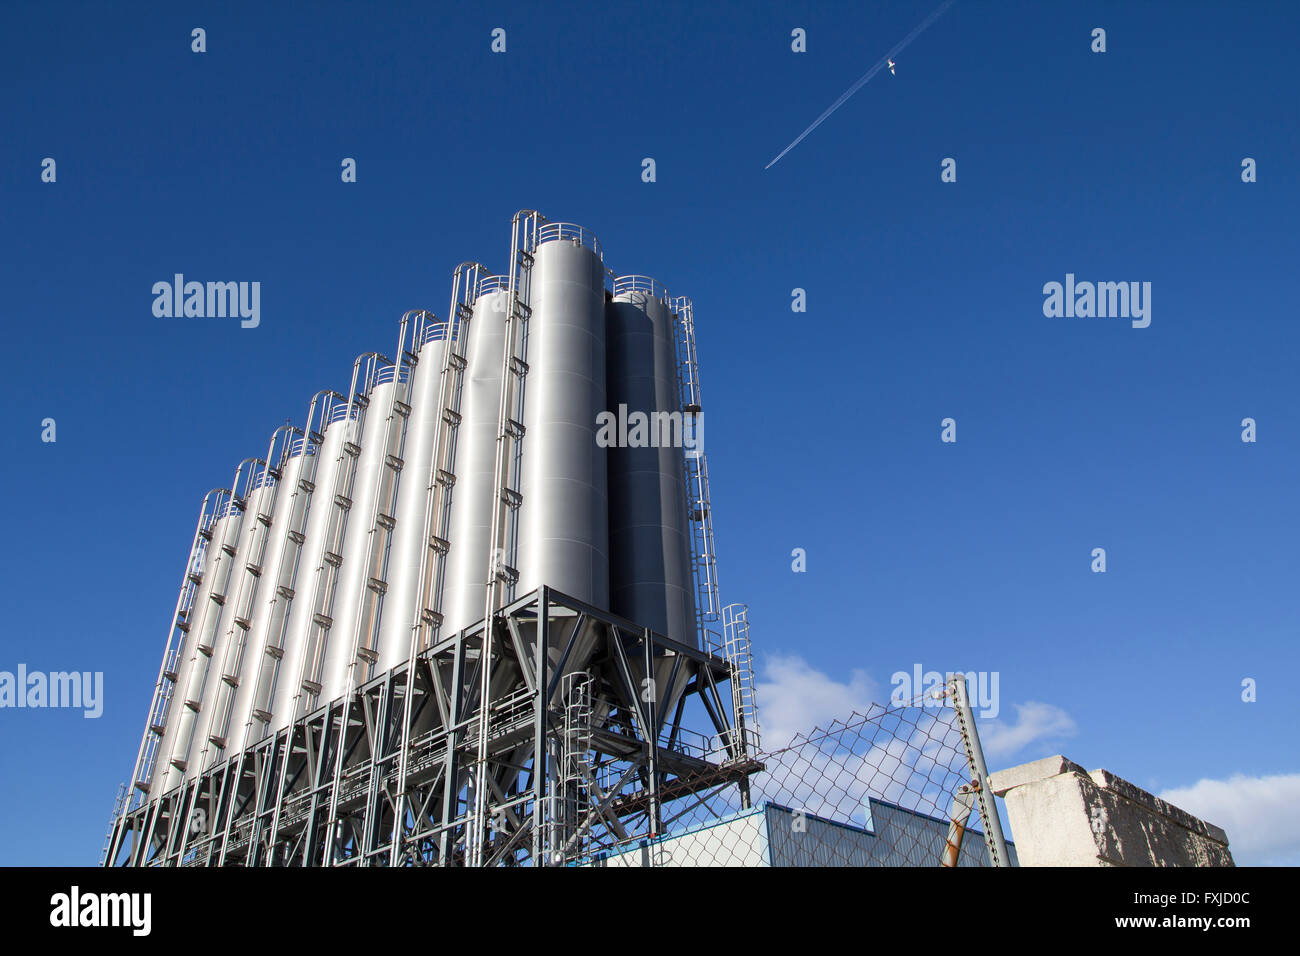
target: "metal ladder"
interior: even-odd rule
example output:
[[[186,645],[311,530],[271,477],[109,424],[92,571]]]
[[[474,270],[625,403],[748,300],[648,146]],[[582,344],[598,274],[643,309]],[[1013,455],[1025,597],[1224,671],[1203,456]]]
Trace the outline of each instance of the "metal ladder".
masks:
[[[190,615],[195,591],[202,578],[204,557],[212,536],[211,528],[219,511],[231,492],[227,489],[213,489],[204,497],[177,601],[146,724],[132,775],[127,809],[135,809],[142,804],[150,786],[158,751],[165,729],[178,675],[178,663],[190,625]]]
[[[124,781],[119,786],[110,822],[101,851],[98,866],[102,868],[106,865],[113,842],[114,834],[117,823],[125,811],[129,793],[127,785]]]
[[[722,608],[723,634],[721,653],[731,667],[731,680],[734,752],[730,754],[730,759],[742,759],[752,753],[758,752],[760,744],[752,659],[752,648],[749,636],[746,604],[734,603]]]
[[[395,810],[390,849],[390,866],[399,866],[403,847],[401,828],[407,813],[407,783],[417,655],[439,638],[443,619],[441,611],[447,558],[451,499],[455,481],[455,464],[463,380],[473,308],[489,271],[482,264],[466,262],[458,265],[454,273],[449,317],[442,331],[447,340],[440,372],[438,406],[441,416],[425,481],[426,499],[422,549],[418,576],[419,586],[408,651]],[[418,331],[416,347],[437,336],[437,321]]]
[[[582,791],[589,786],[594,770],[591,757],[592,743],[592,679],[587,671],[579,671],[563,676],[561,687],[564,710],[560,737],[559,772],[559,789],[554,798],[561,804],[551,816],[556,833],[551,845],[556,848],[567,846],[570,836],[576,833],[583,806]],[[569,849],[572,855],[581,856],[581,845]]]
[[[474,799],[468,822],[466,853],[469,866],[482,866],[484,859],[484,835],[487,824],[487,785],[492,665],[496,609],[512,599],[517,575],[512,565],[518,530],[518,510],[523,501],[519,486],[524,429],[523,420],[524,389],[528,368],[526,359],[531,315],[530,283],[539,230],[545,219],[534,210],[520,210],[512,220],[512,238],[505,337],[494,470],[493,514],[489,532],[489,563],[483,623],[478,700],[476,756],[472,781]],[[538,641],[547,637],[539,633]]]
[[[358,518],[366,519],[361,526],[367,537],[361,573],[365,579],[359,596],[356,617],[351,634],[335,634],[332,640],[345,639],[348,643],[348,676],[344,691],[344,702],[337,726],[336,757],[326,822],[331,834],[339,824],[338,809],[354,693],[355,689],[366,680],[378,657],[375,645],[386,584],[386,567],[376,567],[376,560],[383,561],[387,553],[388,537],[395,526],[396,501],[411,407],[407,400],[412,382],[406,362],[406,337],[410,322],[410,312],[402,316],[396,362],[372,366],[369,390],[391,379],[392,386],[386,408],[380,409],[384,414],[382,432],[376,437],[383,454],[375,493],[367,514],[351,519],[355,529]],[[321,865],[329,865],[335,848],[332,839],[327,839]],[[364,675],[358,680],[359,669]]]
[[[699,445],[702,406],[694,329],[693,306],[690,297],[678,296],[670,301],[677,320],[675,333],[681,410],[683,418],[683,433],[692,435],[696,447],[685,449],[683,461],[688,517],[691,528],[691,564],[696,593],[697,634],[702,645],[706,643],[707,624],[718,622],[720,614],[716,557],[709,490],[707,459]]]

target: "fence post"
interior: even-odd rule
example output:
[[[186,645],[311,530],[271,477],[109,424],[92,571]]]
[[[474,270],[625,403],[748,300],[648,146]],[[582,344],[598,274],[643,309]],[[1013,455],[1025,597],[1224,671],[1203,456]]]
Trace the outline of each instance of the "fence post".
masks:
[[[953,704],[964,746],[983,825],[984,838],[991,862],[996,867],[1009,867],[1010,862],[993,793],[989,784],[989,775],[969,701],[965,675],[955,674],[948,679],[947,692]]]

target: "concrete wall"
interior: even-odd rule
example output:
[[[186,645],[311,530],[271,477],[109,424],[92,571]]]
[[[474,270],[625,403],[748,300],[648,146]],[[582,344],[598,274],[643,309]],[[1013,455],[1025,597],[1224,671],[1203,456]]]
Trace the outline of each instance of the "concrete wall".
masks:
[[[1004,799],[1021,866],[1234,866],[1224,830],[1197,818],[1103,769],[1090,772],[1059,755],[991,774],[993,792]]]

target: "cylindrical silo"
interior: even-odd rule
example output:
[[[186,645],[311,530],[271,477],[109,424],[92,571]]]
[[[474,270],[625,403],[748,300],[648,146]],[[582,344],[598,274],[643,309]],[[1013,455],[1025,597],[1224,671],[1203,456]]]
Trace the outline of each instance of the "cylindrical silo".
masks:
[[[456,481],[452,492],[447,577],[442,606],[444,616],[442,634],[446,636],[483,618],[485,587],[489,574],[490,528],[493,510],[493,484],[505,333],[509,294],[503,290],[483,294],[475,301],[470,322],[455,465]]]
[[[360,450],[350,496],[352,500],[344,533],[339,570],[326,644],[321,694],[318,703],[332,702],[346,693],[350,668],[355,658],[358,645],[357,626],[363,600],[366,596],[374,562],[371,545],[375,530],[373,518],[381,482],[387,469],[385,459],[401,441],[402,419],[393,408],[395,391],[405,386],[390,380],[375,385],[370,391],[359,442]]]
[[[605,408],[606,362],[603,264],[598,254],[575,239],[557,238],[537,246],[531,277],[528,365],[517,566],[519,578],[515,593],[518,597],[545,584],[582,601],[607,609],[609,600],[608,513],[605,449],[597,446],[597,415]]]
[[[258,706],[258,685],[270,680],[277,658],[267,653],[272,622],[279,619],[274,611],[288,600],[278,589],[283,575],[282,565],[290,551],[295,503],[305,506],[308,493],[300,484],[304,461],[305,439],[302,443],[297,449],[290,447],[282,467],[267,542],[263,558],[261,580],[256,597],[237,690],[228,723],[229,751],[241,750],[263,737],[264,722],[252,713]]]
[[[411,375],[409,404],[411,408],[402,456],[403,463],[398,490],[396,517],[389,558],[387,588],[384,599],[377,672],[385,671],[407,660],[412,629],[417,622],[420,583],[418,578],[423,549],[429,482],[435,443],[442,420],[440,397],[441,375],[447,351],[453,341],[448,334],[449,324],[436,322],[425,328],[428,338],[419,348],[417,361]]]
[[[305,652],[315,613],[312,590],[325,565],[326,538],[332,513],[337,507],[333,499],[335,479],[343,465],[344,445],[355,432],[354,421],[345,417],[326,426],[317,459],[313,495],[294,585],[295,596],[290,607],[282,659],[278,667],[269,732],[275,732],[289,725],[297,715],[294,710],[302,685]]]
[[[211,599],[219,599],[219,613],[209,616],[208,621],[215,621],[215,627],[209,630],[206,620],[199,646],[200,654],[207,647],[206,660],[199,660],[191,676],[187,701],[198,701],[199,705],[189,730],[185,778],[195,778],[201,770],[212,723],[216,717],[226,657],[231,641],[240,637],[235,621],[239,594],[248,575],[245,567],[258,523],[256,509],[260,492],[257,479],[266,465],[258,459],[247,459],[239,465],[233,489],[232,511],[238,509],[229,528],[227,544],[223,545],[222,562],[217,566]],[[184,741],[182,737],[178,742],[177,755]]]
[[[214,578],[213,571],[220,548],[219,543],[230,492],[222,489],[209,493],[219,495],[208,530],[199,564],[190,568],[189,573],[199,576],[185,618],[184,639],[175,659],[172,687],[164,732],[157,746],[151,774],[149,798],[157,797],[179,781],[180,774],[171,775],[171,759],[183,723],[186,734],[194,713],[183,704],[184,689],[188,685],[203,619],[211,603],[209,596]]]
[[[611,446],[608,453],[611,574],[611,611],[666,637],[693,646],[697,643],[682,441],[682,419],[674,337],[674,318],[658,283],[618,280],[613,301],[607,305],[608,410],[612,418],[628,424],[625,447]],[[641,285],[639,289],[619,293],[620,285]]]
[[[202,602],[196,601],[191,633],[194,639],[189,660],[177,682],[170,706],[175,709],[174,719],[169,721],[167,735],[171,737],[166,776],[159,792],[165,792],[180,782],[186,772],[196,723],[199,719],[203,689],[215,644],[243,516],[233,501],[227,501],[213,526],[210,550],[212,557],[204,574]]]
[[[225,755],[231,726],[232,704],[238,685],[261,574],[261,567],[277,486],[265,463],[260,461],[254,465],[254,475],[245,502],[242,524],[225,605],[222,609],[217,646],[211,660],[191,751],[197,756],[191,760],[186,774],[192,776],[209,767]]]

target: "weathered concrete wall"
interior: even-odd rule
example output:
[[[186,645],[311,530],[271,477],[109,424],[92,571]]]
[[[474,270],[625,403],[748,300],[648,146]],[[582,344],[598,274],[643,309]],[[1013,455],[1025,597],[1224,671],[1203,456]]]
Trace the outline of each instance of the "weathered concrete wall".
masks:
[[[995,794],[1004,798],[1021,866],[1234,866],[1223,829],[1201,820],[1105,770],[1088,772],[1059,754],[992,774],[990,782]]]

